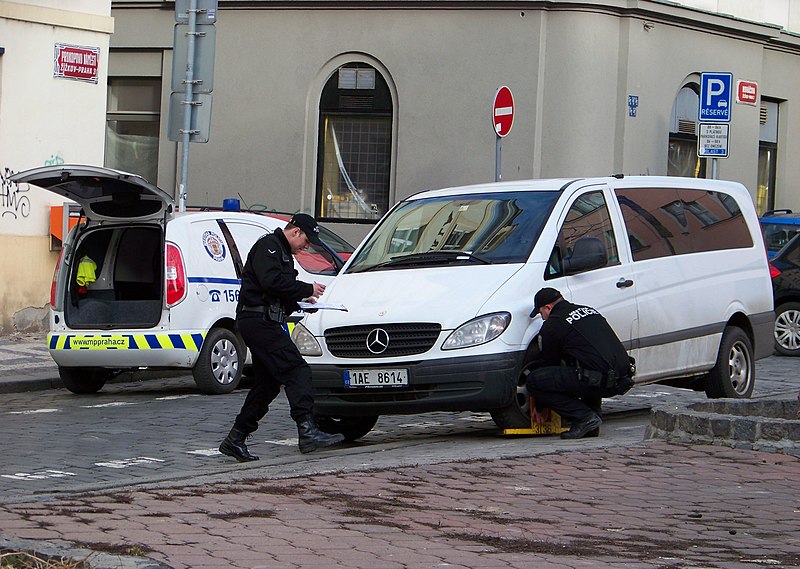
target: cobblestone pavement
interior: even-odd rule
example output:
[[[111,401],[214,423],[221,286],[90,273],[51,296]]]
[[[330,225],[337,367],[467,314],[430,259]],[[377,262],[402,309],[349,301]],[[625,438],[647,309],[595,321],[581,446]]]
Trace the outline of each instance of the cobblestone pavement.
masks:
[[[2,533],[28,539],[76,541],[96,550],[138,551],[173,568],[465,568],[707,568],[800,567],[800,502],[796,484],[800,477],[800,460],[794,457],[711,446],[694,447],[652,443],[632,447],[556,453],[528,458],[463,462],[276,480],[257,478],[236,483],[87,494],[45,502],[7,505],[0,512]]]
[[[317,468],[346,458],[347,453],[332,451],[306,458],[293,470],[265,460],[257,469],[247,465],[225,481],[199,477],[111,489],[51,494],[0,505],[0,548],[33,542],[39,552],[48,547],[84,547],[94,567],[247,568],[506,568],[751,569],[755,567],[800,567],[800,457],[717,446],[672,445],[659,441],[640,442],[645,420],[610,423],[608,433],[598,439],[559,443],[541,440],[535,453],[511,456],[507,449],[521,443],[499,441],[483,440],[484,453],[451,460],[457,453],[448,451],[437,461],[364,461],[360,468]],[[58,375],[43,346],[29,341],[0,339],[0,356],[7,365],[0,378],[20,377],[13,367],[41,382]],[[786,357],[759,361],[757,397],[796,394],[799,361]],[[409,452],[401,440],[383,447],[382,454]],[[636,393],[641,400],[662,398],[656,386]]]

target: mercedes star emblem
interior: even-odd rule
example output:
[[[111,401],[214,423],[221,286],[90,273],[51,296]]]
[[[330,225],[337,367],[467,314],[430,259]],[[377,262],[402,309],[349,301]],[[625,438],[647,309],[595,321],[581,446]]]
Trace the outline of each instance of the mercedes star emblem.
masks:
[[[369,351],[374,354],[381,354],[388,348],[389,342],[389,335],[383,328],[375,328],[367,334],[366,345]]]

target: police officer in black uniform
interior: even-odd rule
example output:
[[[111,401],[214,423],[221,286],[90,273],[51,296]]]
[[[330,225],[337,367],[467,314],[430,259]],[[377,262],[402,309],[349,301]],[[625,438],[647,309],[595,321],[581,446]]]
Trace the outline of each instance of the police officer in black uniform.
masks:
[[[245,443],[246,438],[258,428],[258,423],[266,414],[270,404],[278,395],[282,384],[290,405],[290,413],[298,427],[300,452],[306,453],[342,442],[344,438],[342,434],[330,435],[319,430],[313,418],[313,400],[310,368],[284,329],[286,316],[299,309],[296,301],[305,300],[313,302],[325,291],[325,286],[318,283],[306,283],[298,280],[292,255],[308,248],[310,244],[321,246],[316,219],[306,214],[299,213],[294,215],[284,229],[279,229],[260,238],[251,249],[243,269],[242,282],[237,308],[237,328],[251,352],[255,379],[230,432],[219,447],[220,452],[241,462],[258,460],[257,456],[251,455]]]
[[[551,408],[572,423],[569,431],[562,433],[561,438],[574,439],[599,435],[601,398],[625,393],[632,385],[633,361],[603,316],[594,308],[573,304],[563,299],[561,292],[548,287],[538,291],[534,298],[534,309],[530,317],[541,314],[544,323],[540,331],[541,351],[528,368],[533,368],[526,381],[527,389],[534,399],[537,408]]]

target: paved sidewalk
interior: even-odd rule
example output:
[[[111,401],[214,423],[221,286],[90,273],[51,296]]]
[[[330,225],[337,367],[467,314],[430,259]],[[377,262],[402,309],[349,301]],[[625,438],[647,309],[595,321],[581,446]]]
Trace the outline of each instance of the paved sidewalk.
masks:
[[[39,503],[5,505],[0,511],[0,526],[4,538],[71,541],[99,551],[136,551],[173,568],[419,568],[655,568],[751,569],[759,566],[800,567],[800,495],[797,491],[800,463],[797,457],[710,446],[683,446],[655,442],[636,446],[556,453],[530,458],[476,461],[276,480],[258,479],[229,483],[97,493]]]
[[[0,393],[10,393],[63,387],[58,372],[57,366],[48,352],[46,342],[46,333],[40,334],[17,334],[9,336],[0,336]]]

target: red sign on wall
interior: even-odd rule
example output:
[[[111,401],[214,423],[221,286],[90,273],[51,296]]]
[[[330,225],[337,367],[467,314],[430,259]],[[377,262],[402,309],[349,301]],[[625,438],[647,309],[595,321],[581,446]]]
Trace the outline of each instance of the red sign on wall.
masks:
[[[55,43],[54,78],[66,78],[97,83],[98,77],[99,48],[78,46]]]
[[[739,103],[752,105],[756,105],[758,100],[758,84],[754,81],[737,80],[737,93],[736,102]]]

